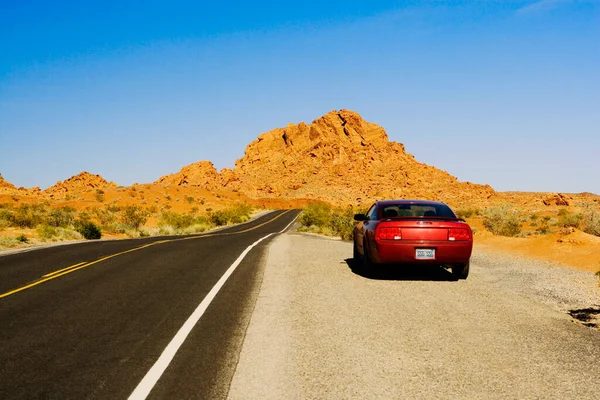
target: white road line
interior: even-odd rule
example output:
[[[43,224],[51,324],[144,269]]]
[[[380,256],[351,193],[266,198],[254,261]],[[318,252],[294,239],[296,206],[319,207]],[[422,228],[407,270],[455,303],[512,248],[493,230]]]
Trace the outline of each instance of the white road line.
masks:
[[[139,400],[146,399],[162,375],[193,328],[202,316],[210,304],[214,299],[227,280],[232,274],[252,248],[275,233],[271,233],[261,238],[245,249],[219,280],[179,330],[155,363],[140,382],[129,397],[130,400]],[[278,233],[284,232],[297,219],[295,218],[285,228]]]

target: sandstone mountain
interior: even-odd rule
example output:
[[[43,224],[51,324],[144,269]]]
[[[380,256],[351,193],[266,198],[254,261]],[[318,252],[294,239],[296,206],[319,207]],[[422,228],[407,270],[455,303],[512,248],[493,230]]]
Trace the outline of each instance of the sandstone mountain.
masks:
[[[377,198],[421,198],[436,199],[456,204],[465,201],[478,203],[491,197],[496,192],[488,185],[478,185],[467,182],[461,182],[447,172],[419,162],[407,152],[401,143],[390,142],[384,128],[363,120],[359,114],[347,109],[328,113],[310,124],[293,124],[264,133],[246,147],[244,156],[237,161],[233,170],[227,169],[217,172],[211,163],[204,161],[184,167],[180,172],[160,178],[156,183],[199,186],[209,189],[227,189],[239,191],[253,198],[296,198],[317,199],[340,205],[367,203]]]
[[[563,207],[586,202],[600,203],[600,196],[593,194],[534,193],[530,192],[495,192],[490,186],[463,182],[443,170],[419,162],[406,151],[403,144],[390,141],[384,129],[376,124],[363,120],[359,114],[349,110],[331,111],[311,123],[292,124],[263,133],[246,147],[244,156],[236,161],[234,169],[226,168],[218,172],[210,161],[200,161],[183,167],[179,172],[162,177],[153,183],[128,188],[120,187],[98,175],[83,172],[42,191],[37,187],[29,189],[17,188],[0,176],[0,202],[32,202],[52,200],[56,204],[86,207],[94,205],[99,199],[121,205],[132,203],[160,205],[165,202],[179,211],[195,207],[196,203],[190,199],[197,199],[204,208],[216,209],[232,202],[246,201],[262,207],[300,207],[308,201],[319,200],[335,205],[367,205],[377,198],[424,198],[444,201],[454,207],[482,207],[505,202],[537,210],[549,207]],[[104,191],[101,198],[96,196],[98,189]]]

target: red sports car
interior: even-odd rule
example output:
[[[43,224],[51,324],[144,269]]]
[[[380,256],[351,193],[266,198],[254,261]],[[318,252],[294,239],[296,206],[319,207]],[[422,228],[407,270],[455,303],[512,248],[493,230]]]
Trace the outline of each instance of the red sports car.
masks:
[[[473,244],[473,235],[470,226],[460,218],[444,203],[424,200],[387,200],[377,202],[370,207],[366,214],[355,214],[354,219],[361,222],[354,228],[354,259],[362,261],[366,273],[370,273],[376,264],[433,264],[451,268],[452,273],[459,279],[466,279],[469,273],[469,265]]]

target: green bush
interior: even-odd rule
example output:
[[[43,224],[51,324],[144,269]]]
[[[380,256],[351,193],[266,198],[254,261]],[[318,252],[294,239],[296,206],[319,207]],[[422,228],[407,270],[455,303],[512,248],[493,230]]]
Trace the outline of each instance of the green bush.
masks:
[[[177,230],[183,229],[188,227],[192,225],[195,221],[194,215],[188,214],[181,214],[174,212],[165,211],[161,215],[158,225],[160,227],[169,226]]]
[[[95,218],[99,223],[102,230],[109,233],[119,233],[120,230],[117,226],[117,216],[116,212],[118,212],[119,208],[109,206],[104,209],[98,208],[93,209],[93,214]]]
[[[536,232],[540,234],[546,234],[550,233],[550,228],[549,223],[551,218],[548,216],[544,216],[542,220],[539,223],[539,225],[537,224]]]
[[[22,243],[28,243],[28,239],[25,234],[21,234],[15,238],[17,242]]]
[[[48,225],[43,224],[37,226],[36,231],[41,240],[48,240],[53,238],[58,235],[58,232],[56,227]]]
[[[344,209],[338,208],[333,210],[329,205],[321,204],[314,204],[306,207],[300,216],[299,221],[301,225],[299,231],[315,233],[320,233],[329,236],[338,236],[345,240],[350,240],[353,236],[353,230],[356,224],[354,218],[355,210],[350,207]]]
[[[12,225],[13,225],[13,212],[9,209],[2,207],[4,208],[0,208],[0,230],[1,230]]]
[[[344,240],[351,240],[353,237],[353,230],[356,224],[354,220],[354,210],[351,208],[347,208],[342,210],[334,210],[332,214],[330,226],[333,232]]]
[[[78,220],[75,224],[76,231],[80,233],[84,238],[89,240],[100,239],[102,235],[100,228],[96,226],[93,222],[88,221],[84,221]]]
[[[222,226],[227,224],[228,220],[228,216],[226,212],[224,211],[218,210],[220,211],[215,211],[210,213],[209,215],[209,219],[211,223],[217,226]]]
[[[307,206],[303,211],[299,219],[300,224],[307,227],[313,226],[320,227],[326,227],[330,225],[332,216],[332,210],[330,206],[325,204],[313,204]]]
[[[464,218],[469,218],[475,215],[476,216],[481,215],[481,210],[478,208],[474,208],[469,207],[469,208],[458,209],[456,210],[456,214],[459,218],[466,219]]]
[[[569,212],[566,208],[561,208],[558,213],[558,226],[562,228],[566,228],[571,227],[576,228],[580,228],[580,225],[583,218],[583,214],[577,214]]]
[[[22,228],[34,228],[43,222],[45,218],[45,208],[43,204],[23,204],[14,210],[14,212],[12,215],[12,225]]]
[[[134,206],[125,207],[120,216],[121,221],[127,229],[138,230],[141,226],[145,224],[148,218],[148,212],[140,207]]]
[[[515,237],[521,233],[521,229],[520,212],[508,204],[502,205],[486,209],[483,214],[484,218],[483,223],[484,227],[496,235]]]
[[[75,220],[75,210],[70,207],[62,207],[51,210],[50,213],[45,217],[45,222],[48,226],[55,227],[61,227],[65,228],[72,225]]]
[[[97,189],[96,191],[95,198],[98,202],[104,202],[105,197],[104,196],[105,192],[102,190],[101,189]]]
[[[240,205],[222,210],[213,211],[209,212],[208,221],[214,225],[219,226],[230,224],[242,223],[250,219],[250,215],[252,211],[252,207],[246,204],[240,204]]]
[[[583,207],[583,212],[579,215],[581,215],[580,228],[586,233],[597,236],[600,236],[600,212],[597,207],[591,204],[588,204]]]

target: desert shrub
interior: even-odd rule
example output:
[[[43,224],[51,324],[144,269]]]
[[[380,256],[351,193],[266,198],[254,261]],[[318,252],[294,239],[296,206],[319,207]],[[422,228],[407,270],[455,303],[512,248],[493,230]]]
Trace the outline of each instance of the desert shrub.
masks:
[[[211,223],[217,226],[222,226],[227,224],[228,220],[228,216],[226,212],[221,210],[216,211],[212,212],[209,215],[209,219]]]
[[[192,203],[195,201],[194,197],[190,195],[186,195],[185,198],[186,201],[191,204]]]
[[[208,217],[208,221],[212,224],[217,226],[221,226],[229,224],[241,223],[246,221],[250,219],[250,215],[252,211],[252,207],[247,204],[241,204],[236,206],[222,210],[213,211],[209,212]]]
[[[252,211],[252,207],[247,204],[240,204],[230,208],[229,208],[224,211],[228,214],[229,222],[232,223],[241,223],[245,222],[250,219],[250,215]]]
[[[13,213],[10,209],[6,208],[2,207],[4,208],[0,208],[0,230],[1,230],[12,225],[14,217],[13,218]]]
[[[579,215],[581,215],[580,228],[586,233],[597,236],[600,236],[600,211],[594,205],[588,204],[583,207],[583,212]]]
[[[455,212],[458,217],[461,218],[469,218],[473,216],[476,216],[481,215],[481,209],[472,207],[468,207],[468,208],[457,209]]]
[[[121,221],[126,228],[134,230],[139,230],[140,227],[146,223],[148,216],[148,212],[140,207],[134,206],[128,206],[121,212],[120,219]]]
[[[353,230],[355,226],[354,215],[354,210],[349,207],[345,209],[334,210],[331,217],[330,227],[336,236],[340,236],[344,240],[348,240],[352,239],[353,235]]]
[[[117,212],[121,211],[121,207],[115,204],[111,204],[111,205],[106,206],[106,210],[113,213],[119,213]]]
[[[566,208],[561,208],[558,213],[558,226],[562,228],[569,228],[567,227],[579,228],[583,215],[570,212]]]
[[[98,208],[93,209],[93,213],[95,218],[99,223],[102,229],[108,232],[117,233],[117,226],[116,228],[117,220],[117,216],[113,208],[109,207],[104,209]]]
[[[62,227],[64,228],[70,226],[74,223],[75,217],[75,210],[70,207],[61,207],[51,210],[50,212],[45,218],[45,222],[48,226],[55,227]]]
[[[49,240],[53,238],[58,235],[58,232],[56,227],[44,224],[37,226],[36,231],[40,239],[45,240]]]
[[[69,228],[62,228],[58,227],[60,228],[56,228],[57,232],[57,236],[56,240],[79,240],[83,237],[80,233],[73,229]]]
[[[0,237],[0,248],[10,248],[17,247],[20,243],[15,238],[9,237]]]
[[[40,224],[44,221],[46,212],[45,208],[43,204],[23,204],[14,210],[14,212],[12,215],[12,225],[22,228],[34,228]]]
[[[498,206],[489,208],[485,210],[483,214],[484,218],[483,223],[484,227],[496,235],[515,237],[521,233],[521,224],[519,212],[508,204]]]
[[[100,202],[104,202],[104,194],[105,194],[103,190],[99,189],[97,189],[95,195],[95,197],[96,201]]]
[[[25,234],[21,234],[15,238],[16,241],[20,243],[28,243],[29,241],[26,235]]]
[[[169,226],[177,230],[183,229],[189,227],[194,223],[195,219],[193,215],[185,213],[182,214],[173,212],[166,211],[162,213],[158,223],[159,227]]]
[[[330,225],[331,221],[332,214],[332,210],[330,206],[325,204],[311,204],[306,207],[303,211],[299,218],[300,224],[306,227],[316,226],[317,227],[325,227]]]
[[[301,225],[298,230],[306,232],[319,233],[329,236],[338,236],[345,240],[352,239],[354,227],[356,223],[354,219],[355,210],[350,207],[342,209],[338,208],[334,209],[327,205],[322,204],[308,205],[303,211],[299,219]]]
[[[550,225],[551,217],[549,216],[544,216],[541,221],[538,222],[540,223],[536,223],[537,229],[536,227],[536,232],[540,234],[546,234],[550,233]]]
[[[76,231],[80,233],[84,238],[89,240],[100,239],[102,235],[100,228],[90,221],[82,220],[76,220],[75,227]]]
[[[212,225],[207,222],[198,222],[197,220],[197,222],[190,226],[186,228],[181,232],[184,234],[191,234],[200,233],[204,232],[212,227]]]

